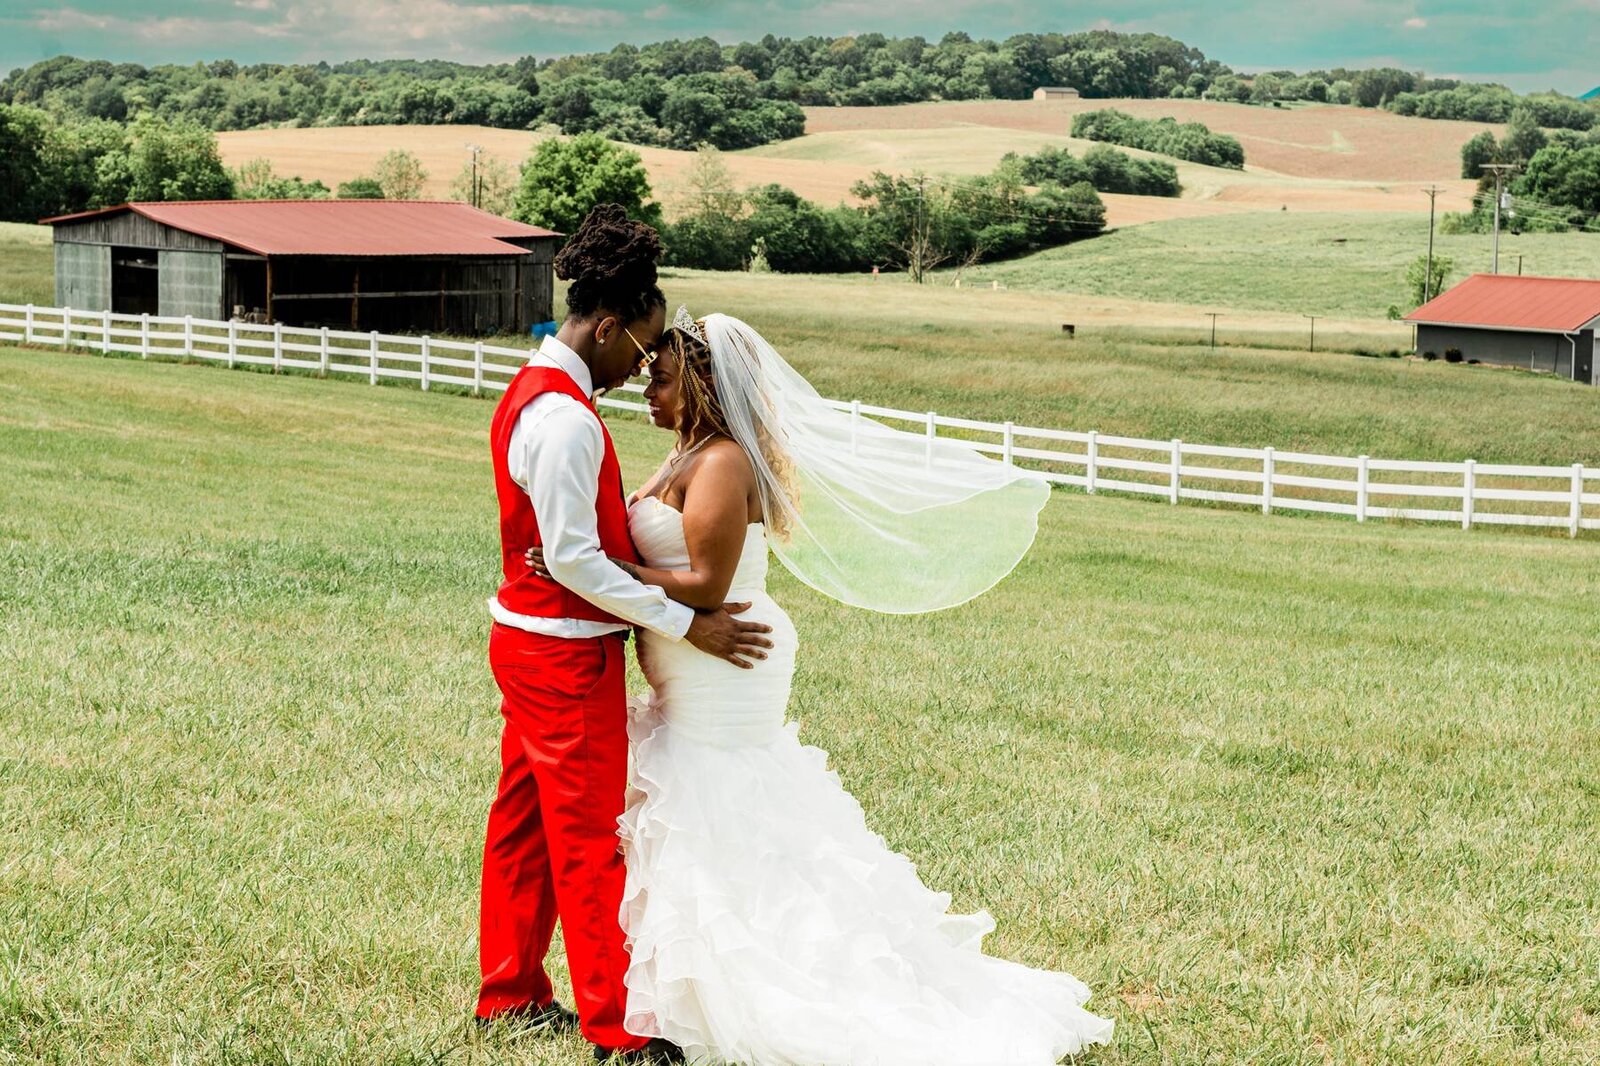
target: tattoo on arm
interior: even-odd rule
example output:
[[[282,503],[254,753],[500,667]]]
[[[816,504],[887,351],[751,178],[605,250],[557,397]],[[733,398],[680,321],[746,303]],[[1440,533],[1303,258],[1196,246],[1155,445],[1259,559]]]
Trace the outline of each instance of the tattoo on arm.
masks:
[[[633,564],[624,560],[613,560],[616,566],[622,570],[632,578],[637,581],[641,580],[638,571],[637,567]]]

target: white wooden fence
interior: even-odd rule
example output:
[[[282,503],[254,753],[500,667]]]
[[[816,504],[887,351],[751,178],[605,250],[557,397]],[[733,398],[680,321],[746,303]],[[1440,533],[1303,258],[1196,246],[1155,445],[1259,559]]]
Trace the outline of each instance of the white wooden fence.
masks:
[[[1600,469],[1531,465],[1417,461],[1230,447],[1021,426],[899,410],[851,401],[829,401],[851,415],[919,426],[927,437],[957,436],[1006,461],[1025,464],[1051,481],[1085,489],[1157,496],[1175,505],[1183,500],[1240,504],[1272,511],[1313,511],[1355,516],[1355,520],[1390,518],[1481,525],[1564,527],[1571,537],[1600,527]],[[502,390],[528,357],[528,350],[422,337],[115,313],[0,303],[0,341],[182,359],[365,377],[373,386],[383,379],[415,381],[424,391],[439,383],[481,392]],[[614,408],[643,412],[643,403],[607,396],[599,402]]]

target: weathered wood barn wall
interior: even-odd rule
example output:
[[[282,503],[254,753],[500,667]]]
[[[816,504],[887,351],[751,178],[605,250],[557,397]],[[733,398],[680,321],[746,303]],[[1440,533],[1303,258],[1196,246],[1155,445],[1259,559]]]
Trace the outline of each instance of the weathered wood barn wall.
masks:
[[[48,220],[54,227],[56,304],[77,309],[218,319],[241,316],[287,324],[362,330],[477,335],[525,331],[554,317],[552,260],[561,234],[499,218],[458,203],[366,201],[243,201],[207,203],[136,204]]]

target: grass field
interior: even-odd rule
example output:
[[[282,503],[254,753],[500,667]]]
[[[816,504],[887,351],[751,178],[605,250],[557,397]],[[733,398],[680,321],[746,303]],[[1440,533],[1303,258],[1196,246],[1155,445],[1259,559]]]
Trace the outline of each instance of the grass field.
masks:
[[[1120,1030],[1094,1063],[1580,1063],[1600,1058],[1600,865],[1597,635],[1600,543],[1282,518],[1060,494],[1045,511],[1038,545],[1015,575],[977,603],[930,617],[892,619],[844,610],[777,575],[805,642],[792,710],[887,837],[963,907],[988,906],[1001,922],[992,951],[1081,975]],[[482,652],[495,555],[483,401],[301,378],[0,349],[0,706],[0,928],[0,1062],[582,1063],[580,1045],[479,1036],[463,1023],[474,993],[477,854],[494,776],[498,714]],[[637,421],[612,420],[630,481],[640,478],[667,442]]]
[[[1020,424],[1209,443],[1402,458],[1567,464],[1600,460],[1600,395],[1591,387],[1518,371],[1256,345],[1305,345],[1298,316],[1267,316],[1253,320],[1259,333],[1231,337],[1227,318],[1221,324],[1222,347],[1205,346],[1205,319],[1193,308],[1192,329],[1164,331],[1116,325],[1142,305],[1114,300],[1097,312],[1097,301],[1070,295],[913,285],[896,279],[830,278],[672,271],[662,281],[671,307],[685,301],[696,314],[719,309],[751,321],[827,396]],[[1074,340],[1062,335],[1060,321],[1088,322]],[[1325,322],[1319,324],[1319,346],[1342,338]],[[1350,332],[1342,339],[1372,343],[1371,335]],[[1157,305],[1152,313],[1178,315],[1174,305]],[[1403,331],[1392,342],[1410,347]]]
[[[50,227],[0,222],[0,302],[31,303],[48,306],[52,304],[54,297],[54,269]]]
[[[1141,301],[1205,304],[1217,311],[1256,309],[1357,318],[1382,316],[1390,304],[1411,310],[1405,279],[1406,266],[1428,249],[1428,218],[1356,212],[1306,213],[1287,210],[1186,219],[1130,228],[1019,259],[982,265],[966,272],[971,285],[987,285],[994,281],[1013,288],[1116,296]],[[1500,271],[1515,274],[1520,262],[1524,274],[1600,277],[1600,234],[1502,234]],[[1435,253],[1454,260],[1448,285],[1492,268],[1492,240],[1486,233],[1435,236]]]
[[[898,277],[753,275],[671,270],[662,282],[672,308],[684,302],[697,314],[719,309],[754,323],[827,396],[974,418],[1158,439],[1412,459],[1600,465],[1600,395],[1590,388],[1518,371],[1349,355],[1349,350],[1410,350],[1409,329],[1398,324],[1337,316],[1318,322],[1318,352],[1306,352],[1306,324],[1297,311],[1236,311],[1219,320],[1219,348],[1208,348],[1206,311],[1219,305],[1139,299],[1139,270],[1119,272],[1114,259],[1092,270],[1086,260],[1034,258],[1012,268],[1069,269],[1082,284],[1126,288],[1120,296],[910,284]],[[1329,228],[1282,232],[1270,257],[1301,264],[1293,278],[1303,298],[1349,303],[1358,281],[1376,293],[1381,271],[1360,274],[1362,257],[1401,254],[1395,244],[1351,218]],[[0,252],[11,301],[50,301],[50,248],[37,227],[0,227]],[[1169,270],[1174,291],[1183,292],[1177,252],[1163,259],[1158,245],[1145,240],[1125,246],[1128,259]],[[1316,292],[1312,280],[1347,270],[1357,275],[1350,291]],[[1218,281],[1273,273],[1262,265],[1216,271]],[[1358,252],[1341,252],[1324,243],[1332,233],[1349,234]],[[1079,256],[1120,234],[1066,250]],[[1205,284],[1197,274],[1187,281],[1197,302]],[[1069,340],[1059,329],[1062,322],[1075,322],[1078,334]],[[532,344],[526,337],[497,342]]]

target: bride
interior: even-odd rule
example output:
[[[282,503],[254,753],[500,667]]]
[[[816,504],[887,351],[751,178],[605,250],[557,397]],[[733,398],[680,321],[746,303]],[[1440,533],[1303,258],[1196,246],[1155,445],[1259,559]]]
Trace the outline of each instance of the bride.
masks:
[[[637,653],[652,694],[630,712],[634,779],[620,829],[628,874],[620,918],[631,950],[626,1027],[677,1044],[691,1062],[810,1066],[1049,1064],[1111,1036],[1113,1023],[1082,1009],[1090,991],[1076,978],[985,956],[979,944],[995,924],[988,914],[950,915],[950,896],[925,888],[911,863],[873,832],[818,748],[804,746],[785,717],[798,639],[789,617],[765,591],[769,548],[800,580],[848,604],[897,613],[939,609],[976,597],[1010,571],[1031,543],[1049,487],[956,441],[901,432],[834,409],[746,323],[718,313],[697,321],[681,310],[657,348],[646,394],[654,424],[677,432],[678,445],[659,471],[629,501],[629,528],[644,565],[617,564],[693,608],[749,601],[745,618],[771,624],[774,649],[739,666],[640,630]],[[528,561],[544,571],[536,548]]]

